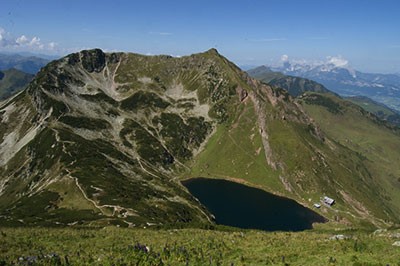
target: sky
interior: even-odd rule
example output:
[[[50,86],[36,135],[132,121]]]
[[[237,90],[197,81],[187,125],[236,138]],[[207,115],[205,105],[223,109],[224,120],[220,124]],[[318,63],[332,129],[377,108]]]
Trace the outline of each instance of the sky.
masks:
[[[106,51],[123,51],[147,54],[169,54],[175,56],[181,56],[204,51],[214,47],[223,55],[238,65],[248,65],[277,64],[281,58],[307,61],[328,61],[334,58],[347,62],[355,69],[368,72],[391,73],[400,73],[400,0],[317,0],[211,1],[207,0],[197,1],[152,0],[140,1],[39,0],[2,0],[0,11],[0,52],[28,52],[40,54],[63,55],[83,49],[100,48]]]

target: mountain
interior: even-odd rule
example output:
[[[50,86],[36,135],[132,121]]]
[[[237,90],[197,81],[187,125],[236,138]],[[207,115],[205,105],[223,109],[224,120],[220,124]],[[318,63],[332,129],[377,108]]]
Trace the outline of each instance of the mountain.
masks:
[[[322,92],[326,93],[330,91],[320,84],[314,81],[304,78],[297,77],[285,75],[280,72],[276,72],[265,66],[261,66],[247,71],[250,76],[268,84],[272,86],[282,88],[288,91],[291,96],[296,97],[307,91]]]
[[[20,91],[24,89],[29,83],[33,78],[34,75],[23,72],[16,69],[8,69],[10,70],[0,71],[0,100],[3,100]]]
[[[379,118],[392,124],[396,126],[400,126],[400,115],[398,111],[392,109],[381,103],[379,103],[367,97],[363,96],[354,96],[352,97],[346,97],[346,99],[358,105],[364,109],[365,110],[370,112],[374,114]]]
[[[297,76],[314,80],[322,84],[330,90],[343,96],[366,96],[376,101],[384,104],[395,110],[400,111],[400,76],[395,74],[381,74],[365,73],[355,70],[348,66],[347,62],[338,62],[330,60],[329,62],[318,64],[294,63],[287,61],[281,66],[270,68],[274,71],[282,72],[287,75]]]
[[[306,92],[334,93],[325,88],[322,84],[316,82],[305,78],[296,77],[285,75],[280,72],[275,72],[270,68],[265,66],[261,66],[247,71],[250,76],[275,87],[282,88],[288,91],[291,96],[297,97]],[[379,103],[365,96],[351,96],[344,98],[358,105],[368,112],[372,113],[382,120],[387,122],[395,126],[400,126],[400,116],[398,111],[392,109],[381,103]]]
[[[42,69],[24,91],[0,105],[0,223],[4,225],[98,225],[117,224],[123,226],[186,226],[207,227],[213,224],[212,215],[185,188],[179,180],[195,177],[224,178],[260,188],[278,195],[289,197],[310,208],[326,194],[336,200],[334,207],[322,207],[318,211],[334,225],[391,226],[400,222],[399,173],[395,165],[399,158],[399,133],[357,106],[334,97],[317,94],[294,99],[284,90],[275,88],[253,79],[213,49],[203,53],[177,58],[169,56],[147,56],[129,53],[105,53],[98,49],[82,51],[51,62]],[[329,127],[329,122],[350,118],[358,119],[364,123],[354,132],[354,125],[346,121],[345,135],[339,135]],[[329,115],[329,120],[323,120],[323,114]],[[335,124],[331,128],[341,129]]]
[[[50,61],[49,59],[37,57],[35,56],[24,56],[17,54],[0,54],[0,70],[5,70],[13,68],[30,74],[35,74]]]
[[[287,90],[293,97],[296,97],[302,94],[307,91],[310,91],[326,93],[330,93],[330,91],[328,90],[322,85],[314,81],[308,79],[290,76],[284,76],[286,77],[276,78],[268,82],[269,85],[282,88]]]
[[[16,53],[4,52],[3,53],[3,54],[8,55],[18,55],[24,57],[34,57],[42,59],[46,59],[49,61],[55,60],[60,58],[61,56],[53,54],[54,55],[39,53],[35,53],[24,51],[20,51]]]
[[[257,67],[257,65],[252,65],[246,64],[248,65],[241,65],[239,66],[241,70],[242,69],[244,71],[246,71]]]
[[[250,76],[266,83],[268,83],[272,80],[276,78],[280,78],[285,76],[285,75],[279,72],[272,71],[271,68],[270,68],[266,66],[261,66],[254,68],[246,71]]]

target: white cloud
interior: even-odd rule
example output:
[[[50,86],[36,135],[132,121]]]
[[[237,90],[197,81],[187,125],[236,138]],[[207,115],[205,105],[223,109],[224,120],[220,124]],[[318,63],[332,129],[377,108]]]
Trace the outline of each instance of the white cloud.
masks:
[[[284,54],[280,57],[281,58],[270,65],[277,67],[281,67],[284,64],[289,62],[294,68],[299,67],[306,67],[310,69],[316,67],[321,67],[326,70],[329,70],[335,68],[345,68],[352,71],[352,68],[350,62],[346,59],[340,55],[334,56],[327,56],[323,59],[322,60],[312,59],[292,58],[285,54]]]
[[[2,47],[6,47],[13,44],[14,43],[16,42],[12,40],[9,37],[9,33],[7,33],[4,29],[0,27],[0,48]]]
[[[30,42],[28,38],[24,35],[21,36],[16,39],[16,43],[20,45],[22,45],[26,44]]]
[[[57,46],[56,42],[43,43],[40,38],[36,36],[32,37],[29,37],[25,35],[17,36],[19,37],[12,36],[12,34],[8,32],[3,28],[0,27],[0,46],[3,50],[26,51],[55,51]]]
[[[343,67],[348,66],[349,62],[349,61],[345,59],[341,56],[340,55],[338,56],[329,56],[328,55],[326,64],[331,64],[335,66],[336,67]]]
[[[50,50],[54,50],[57,46],[58,44],[54,42],[50,42],[48,45],[48,46]]]
[[[35,36],[36,37],[33,37],[29,43],[30,46],[40,46],[41,44],[40,38],[39,38]]]

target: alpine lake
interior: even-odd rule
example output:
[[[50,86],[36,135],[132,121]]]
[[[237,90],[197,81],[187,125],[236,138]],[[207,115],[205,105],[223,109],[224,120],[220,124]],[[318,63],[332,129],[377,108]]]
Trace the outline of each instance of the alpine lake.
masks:
[[[189,191],[196,198],[215,216],[215,221],[218,224],[247,229],[258,229],[268,231],[300,231],[312,229],[312,223],[321,223],[326,222],[325,218],[310,209],[303,206],[291,199],[274,195],[263,190],[251,187],[238,183],[220,179],[200,178],[194,178],[183,181],[182,183]]]

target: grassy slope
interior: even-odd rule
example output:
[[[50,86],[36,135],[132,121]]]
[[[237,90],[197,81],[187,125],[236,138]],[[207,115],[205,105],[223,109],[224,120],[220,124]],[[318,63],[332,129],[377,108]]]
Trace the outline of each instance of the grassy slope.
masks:
[[[255,119],[254,108],[252,102],[248,101],[244,104],[240,105],[237,114],[231,126],[225,125],[219,125],[216,132],[207,143],[204,149],[192,163],[190,172],[187,177],[194,177],[223,178],[251,184],[279,194],[283,188],[279,180],[277,171],[276,173],[267,165],[258,126]]]
[[[347,97],[346,100],[348,100],[358,105],[367,111],[373,113],[381,112],[386,115],[393,115],[396,113],[388,107],[384,105],[374,101],[373,100],[366,97],[359,97],[355,96],[353,97]]]
[[[189,172],[184,174],[184,178],[197,177],[222,178],[244,183],[264,189],[275,194],[284,195],[299,201],[304,205],[311,207],[314,202],[319,202],[321,196],[328,195],[336,199],[337,203],[333,209],[323,208],[317,211],[334,221],[339,221],[343,223],[351,222],[360,225],[366,226],[369,222],[360,217],[356,219],[347,212],[353,207],[344,200],[340,190],[345,191],[360,202],[365,202],[366,206],[381,218],[386,219],[382,209],[388,210],[371,202],[370,198],[379,198],[373,184],[367,180],[368,172],[363,165],[363,159],[355,152],[338,144],[334,150],[326,143],[319,141],[310,134],[310,127],[304,124],[288,121],[284,119],[275,119],[280,114],[270,106],[268,111],[267,122],[269,134],[269,140],[273,153],[274,159],[281,164],[283,169],[273,170],[266,162],[264,150],[262,146],[258,126],[254,120],[255,114],[252,101],[246,101],[245,104],[239,105],[235,117],[230,125],[220,125],[203,150],[191,163]],[[286,190],[282,182],[283,178],[287,184]],[[332,226],[338,226],[335,222]]]
[[[390,129],[385,127],[380,123],[372,120],[358,107],[333,96],[326,95],[323,97],[328,97],[340,106],[340,114],[334,114],[320,105],[304,104],[307,111],[320,125],[325,132],[336,140],[341,144],[357,152],[362,156],[366,158],[365,163],[373,178],[386,192],[383,196],[386,200],[394,209],[397,214],[400,210],[400,194],[397,192],[400,187],[400,171],[398,167],[398,162],[400,159],[400,152],[397,147],[400,147],[400,139],[399,134]]]
[[[4,75],[4,76],[0,81],[0,100],[5,99],[18,92],[24,89],[32,79],[34,75],[26,73],[25,73],[19,70],[13,69],[8,69],[10,70],[3,71]]]
[[[278,79],[279,79],[283,78],[288,77],[283,74],[279,72],[269,72],[265,73],[257,75],[253,75],[249,74],[253,77],[263,82],[268,83],[273,80]]]
[[[296,97],[302,94],[307,91],[324,92],[326,93],[331,91],[328,90],[322,85],[318,83],[308,79],[298,77],[288,76],[284,76],[280,77],[274,78],[268,81],[268,82],[263,80],[261,81],[267,82],[269,85],[282,88],[288,91],[291,96]]]
[[[356,96],[352,97],[347,97],[346,100],[348,100],[355,104],[359,105],[361,107],[365,110],[374,114],[379,118],[388,122],[395,126],[400,126],[400,114],[394,110],[385,105],[381,103],[379,103],[367,97],[359,96]]]
[[[260,66],[255,68],[247,70],[246,72],[252,77],[259,80],[264,82],[267,83],[273,79],[278,78],[285,77],[285,75],[284,74],[280,72],[276,72],[272,71],[269,67],[264,66]]]
[[[315,130],[314,125],[295,122],[290,119],[282,118],[282,114],[290,116],[290,109],[281,113],[287,106],[273,107],[267,103],[265,111],[270,144],[274,161],[278,163],[278,170],[274,170],[266,163],[264,151],[261,147],[261,139],[257,122],[253,120],[255,115],[253,104],[248,101],[237,108],[230,126],[220,125],[203,150],[188,167],[192,168],[187,175],[185,172],[184,178],[201,176],[215,178],[223,178],[241,182],[264,189],[271,192],[292,198],[311,208],[314,202],[319,202],[322,196],[327,195],[336,199],[336,204],[333,209],[324,207],[317,211],[332,221],[338,221],[343,224],[355,224],[363,226],[370,226],[371,222],[367,209],[383,221],[387,219],[387,212],[391,216],[397,216],[390,209],[389,205],[375,204],[381,202],[387,186],[377,190],[377,184],[381,181],[371,178],[369,171],[364,164],[365,158],[356,151],[335,142],[335,135],[324,142],[313,136]],[[331,226],[339,226],[334,222]]]
[[[39,265],[67,265],[67,261],[73,265],[205,265],[395,265],[400,263],[399,248],[392,245],[399,237],[398,231],[390,231],[377,234],[360,231],[310,231],[293,233],[289,232],[280,232],[272,233],[257,231],[216,231],[195,229],[171,230],[127,229],[107,227],[101,230],[85,229],[45,229],[35,228],[1,229],[0,242],[0,264],[7,264],[16,263],[20,257],[35,256]],[[341,240],[329,238],[341,234],[350,238]],[[146,247],[150,250],[145,251]]]
[[[357,154],[346,148],[339,145],[334,145],[332,149],[328,141],[317,141],[310,133],[310,128],[304,125],[288,122],[284,120],[271,120],[269,123],[271,147],[276,157],[284,166],[283,177],[294,193],[286,191],[286,195],[293,198],[293,194],[297,195],[297,199],[307,206],[311,207],[313,202],[318,202],[321,196],[326,195],[336,199],[336,205],[331,209],[327,209],[317,210],[334,221],[362,223],[365,226],[369,219],[365,215],[361,215],[355,221],[353,216],[348,214],[348,210],[353,208],[352,204],[345,200],[340,191],[344,191],[349,194],[358,201],[362,202],[379,217],[385,219],[385,213],[382,211],[383,207],[374,203],[369,199],[374,198],[378,199],[375,189],[374,184],[369,182],[368,177],[368,173],[362,163],[362,158]]]

